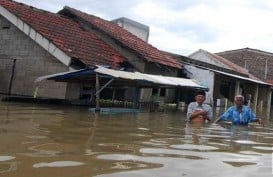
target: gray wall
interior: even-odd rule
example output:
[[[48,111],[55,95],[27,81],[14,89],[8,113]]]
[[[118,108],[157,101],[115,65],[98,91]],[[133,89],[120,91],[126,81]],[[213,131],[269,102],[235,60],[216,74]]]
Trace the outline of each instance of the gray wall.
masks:
[[[10,81],[10,77],[12,68],[12,59],[16,59],[14,78],[12,84],[11,94],[30,96],[32,96],[35,89],[35,85],[34,81],[37,77],[54,73],[67,71],[69,67],[67,67],[52,56],[38,45],[31,39],[1,16],[0,17],[0,75],[1,73],[0,82],[0,92],[8,93],[8,85]],[[38,96],[44,97],[57,98],[65,98],[66,92],[66,83],[56,83],[52,81],[46,81],[41,83],[39,89]]]

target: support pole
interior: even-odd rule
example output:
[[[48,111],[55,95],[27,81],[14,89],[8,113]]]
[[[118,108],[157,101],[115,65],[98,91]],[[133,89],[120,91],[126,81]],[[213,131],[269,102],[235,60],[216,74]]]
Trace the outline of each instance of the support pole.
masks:
[[[99,103],[100,99],[100,95],[99,91],[100,89],[99,76],[100,75],[96,74],[96,106],[95,111],[100,111],[100,104]]]
[[[176,110],[178,110],[179,106],[180,98],[181,94],[181,90],[182,89],[178,88],[176,90]]]
[[[226,112],[228,104],[228,99],[227,98],[223,99],[225,100],[225,107],[224,109]]]
[[[133,105],[133,109],[137,109],[137,107],[139,100],[139,95],[140,89],[136,87],[134,90],[134,96]]]
[[[116,88],[113,88],[112,101],[116,100],[115,99],[116,92]]]
[[[235,91],[235,96],[240,94],[240,81],[236,80]]]
[[[37,98],[39,86],[37,85],[35,88],[33,95],[33,98]]]
[[[267,101],[267,106],[266,115],[269,120],[270,117],[271,103],[272,96],[272,92],[271,87],[269,87],[267,97],[268,98]]]
[[[258,100],[258,98],[259,88],[258,83],[255,87],[254,100],[254,102],[253,109],[256,114]]]
[[[8,95],[11,95],[12,91],[12,87],[14,78],[15,71],[16,59],[13,59],[13,61],[11,73],[10,81],[9,82]]]

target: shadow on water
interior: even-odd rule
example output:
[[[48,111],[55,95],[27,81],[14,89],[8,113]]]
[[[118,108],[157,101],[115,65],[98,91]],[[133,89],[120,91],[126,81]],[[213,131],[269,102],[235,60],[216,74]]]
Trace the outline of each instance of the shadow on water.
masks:
[[[143,113],[104,114],[90,113],[87,108],[52,106],[11,103],[0,103],[0,175],[11,177],[19,176],[23,177],[36,176],[45,177],[64,176],[68,177],[103,176],[186,176],[220,176],[224,177],[235,176],[270,176],[272,172],[272,161],[273,123],[272,119],[265,119],[265,127],[261,127],[255,124],[251,124],[247,127],[235,126],[228,124],[202,124],[198,125],[190,124],[185,121],[185,112]]]

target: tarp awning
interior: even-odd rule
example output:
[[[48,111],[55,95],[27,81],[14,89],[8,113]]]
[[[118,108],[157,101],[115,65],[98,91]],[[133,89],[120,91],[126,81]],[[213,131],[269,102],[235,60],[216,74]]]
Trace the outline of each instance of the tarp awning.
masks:
[[[192,79],[164,76],[158,75],[146,74],[138,72],[132,72],[109,69],[101,66],[97,66],[94,68],[89,68],[67,72],[59,73],[50,75],[42,76],[36,79],[36,83],[45,80],[53,80],[61,82],[70,82],[91,83],[95,83],[95,77],[98,73],[100,78],[100,83],[106,83],[110,79],[114,79],[113,83],[111,83],[111,86],[118,87],[131,87],[129,86],[138,87],[142,87],[146,88],[159,87],[171,88],[182,87],[201,89],[207,90],[208,88],[204,85],[197,81]]]

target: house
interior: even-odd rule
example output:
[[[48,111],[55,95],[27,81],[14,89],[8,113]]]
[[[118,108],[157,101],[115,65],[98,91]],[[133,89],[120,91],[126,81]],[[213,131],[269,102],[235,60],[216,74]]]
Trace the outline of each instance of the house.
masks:
[[[246,69],[251,73],[256,76],[260,79],[267,82],[268,81],[272,83],[273,79],[273,53],[267,52],[260,50],[249,48],[241,48],[243,49],[239,49],[221,52],[217,53],[217,55],[221,56],[238,65]]]
[[[251,105],[256,112],[257,107],[264,107],[266,104],[267,110],[270,110],[271,102],[271,97],[272,93],[271,89],[272,85],[264,82],[248,72],[245,68],[241,67],[222,57],[204,50],[200,49],[187,57],[180,56],[180,60],[185,66],[184,67],[187,72],[187,76],[190,78],[194,78],[201,81],[208,86],[209,90],[206,99],[208,103],[212,104],[216,104],[217,99],[227,98],[232,103],[235,95],[240,94],[250,96],[251,94]],[[175,57],[179,58],[179,56]]]
[[[69,7],[65,7],[57,13],[53,13],[24,4],[9,0],[0,0],[0,72],[1,76],[0,83],[0,93],[6,94],[26,96],[32,96],[35,89],[34,80],[39,76],[68,71],[98,65],[106,66],[110,68],[154,74],[159,74],[169,76],[179,76],[184,66],[174,57],[161,51],[156,48],[115,23],[80,11]],[[73,99],[85,99],[89,97],[93,86],[87,83],[58,83],[47,81],[39,86],[39,96],[48,98]],[[121,99],[130,99],[133,91],[129,89],[116,90],[109,90],[104,94],[109,97],[114,94]],[[174,99],[175,91],[166,89],[161,91],[166,101],[170,101]],[[153,90],[147,89],[142,91],[140,96],[142,101],[149,100]]]

